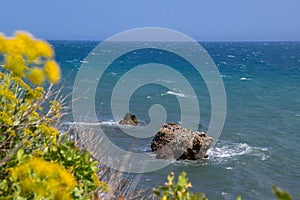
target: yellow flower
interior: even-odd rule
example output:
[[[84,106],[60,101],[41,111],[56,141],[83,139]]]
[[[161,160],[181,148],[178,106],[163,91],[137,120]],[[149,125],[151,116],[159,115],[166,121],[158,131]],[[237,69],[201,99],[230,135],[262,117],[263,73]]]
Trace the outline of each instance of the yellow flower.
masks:
[[[6,41],[5,37],[1,32],[0,34],[0,52],[3,53],[4,53],[5,49]]]
[[[13,92],[5,88],[6,89],[1,89],[0,92],[0,96],[1,98],[6,100],[10,102],[8,103],[10,103],[15,100],[16,100],[16,98]]]
[[[16,82],[18,85],[19,83],[19,86],[27,90],[30,90],[30,86],[25,83],[20,77],[12,77],[12,80]]]
[[[4,53],[7,54],[14,55],[18,55],[22,56],[25,46],[24,42],[18,39],[18,40],[14,37],[8,37],[10,38],[6,38],[4,49]]]
[[[34,136],[34,133],[32,132],[33,131],[27,128],[25,129],[24,130],[24,135],[27,136]]]
[[[74,176],[60,165],[57,163],[51,163],[39,158],[32,158],[22,164],[20,164],[15,167],[10,169],[10,173],[11,177],[19,186],[21,192],[30,193],[39,198],[37,199],[43,199],[55,196],[55,197],[59,197],[62,199],[71,199],[71,195],[72,191],[76,185],[76,182]]]
[[[28,68],[25,64],[22,56],[17,54],[12,54],[5,56],[5,63],[4,68],[13,72],[13,75],[21,77],[24,76],[24,71],[28,69]]]
[[[40,40],[36,40],[35,43],[35,48],[37,52],[38,57],[39,56],[42,56],[48,58],[52,58],[54,54],[53,49],[52,49],[50,44],[44,41]]]
[[[7,130],[7,132],[8,134],[13,137],[16,137],[16,132],[10,128]]]
[[[53,60],[50,60],[45,63],[45,65],[44,70],[47,77],[50,83],[57,83],[59,81],[60,77],[60,69],[57,63]]]
[[[27,93],[31,99],[42,100],[44,97],[45,92],[43,88],[41,87],[35,87],[37,88],[28,90],[28,93]],[[44,74],[43,75],[44,77]]]
[[[33,84],[42,84],[46,76],[50,83],[57,83],[60,78],[60,69],[57,63],[53,60],[54,52],[51,46],[48,42],[42,40],[38,40],[34,38],[31,34],[24,32],[16,32],[14,37],[6,37],[0,33],[0,51],[5,57],[3,68],[9,71],[13,72],[13,76],[22,77],[29,75],[25,78],[29,78]],[[35,68],[31,70],[28,68],[32,66],[37,66],[41,68],[44,67],[44,75],[42,75],[41,71]]]
[[[15,35],[14,41],[15,45],[17,48],[19,53],[25,55],[29,52],[29,50],[33,48],[34,41],[32,35],[28,33],[24,32],[16,32]]]
[[[12,122],[11,116],[9,116],[7,112],[0,112],[0,121],[2,125],[12,125],[13,121]]]
[[[45,78],[45,76],[43,70],[39,68],[35,67],[31,69],[30,69],[28,74],[27,76],[30,81],[34,84],[42,84],[44,82]]]
[[[18,53],[24,56],[31,62],[37,59],[37,52],[34,45],[35,45],[35,40],[34,40],[32,35],[28,33],[19,31],[15,33],[15,35],[14,42],[17,49],[18,49]]]
[[[46,125],[46,124],[42,124],[38,126],[38,130],[42,133],[49,136],[55,136],[59,135],[59,133],[57,129],[53,127],[49,126]]]
[[[16,31],[15,34],[15,38],[17,41],[21,41],[27,44],[32,42],[34,41],[33,36],[29,33],[22,31]]]

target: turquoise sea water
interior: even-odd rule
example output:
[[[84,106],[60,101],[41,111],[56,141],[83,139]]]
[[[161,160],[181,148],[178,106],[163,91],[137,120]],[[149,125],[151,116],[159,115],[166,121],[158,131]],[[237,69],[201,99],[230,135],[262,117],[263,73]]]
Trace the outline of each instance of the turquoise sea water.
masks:
[[[210,55],[216,64],[224,82],[227,99],[227,114],[224,129],[215,147],[209,151],[210,157],[206,160],[189,162],[179,161],[173,162],[167,167],[160,170],[139,175],[139,186],[151,188],[165,182],[165,177],[169,171],[173,171],[177,174],[184,170],[193,184],[193,191],[206,192],[208,199],[235,199],[240,193],[244,199],[273,199],[271,187],[275,184],[291,193],[295,199],[300,199],[300,137],[299,133],[300,119],[300,42],[210,42],[206,43],[200,42]],[[117,127],[116,122],[120,119],[114,119],[111,114],[110,101],[111,93],[116,82],[126,70],[138,64],[150,62],[158,62],[170,65],[184,73],[199,91],[195,93],[199,101],[201,113],[201,122],[198,130],[206,131],[209,125],[211,114],[211,106],[210,97],[205,84],[197,74],[182,67],[188,64],[173,55],[157,50],[149,49],[129,53],[116,60],[103,78],[95,81],[102,81],[105,87],[98,87],[95,99],[95,109],[100,123],[106,131],[106,135],[117,145],[126,150],[130,147],[132,151],[143,152],[149,152],[152,138],[148,138],[136,141],[132,149],[132,138],[121,132]],[[191,96],[185,95],[185,91],[179,91],[174,88],[170,89],[156,85],[146,85],[135,91],[130,100],[130,111],[136,115],[143,126],[150,122],[148,111],[151,105],[160,103],[168,112],[167,121],[180,122],[180,111],[177,98],[196,98]],[[64,95],[72,92],[75,76],[82,63],[88,62],[85,58],[99,42],[83,41],[49,41],[55,49],[57,60],[62,68],[64,89]],[[72,115],[65,117],[64,122],[72,122]],[[160,81],[170,85],[174,84],[162,79]],[[129,177],[136,178],[135,174]]]

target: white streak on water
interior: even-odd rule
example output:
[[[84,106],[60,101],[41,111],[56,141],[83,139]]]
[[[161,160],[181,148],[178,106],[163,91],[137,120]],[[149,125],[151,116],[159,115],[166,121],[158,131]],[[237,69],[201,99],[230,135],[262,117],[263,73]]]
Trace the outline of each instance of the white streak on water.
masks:
[[[240,80],[242,81],[246,81],[251,80],[251,78],[241,77]]]
[[[253,147],[245,143],[229,143],[221,142],[221,145],[219,145],[208,151],[209,157],[212,160],[220,161],[224,161],[234,159],[240,156],[246,155],[250,156],[259,157],[261,161],[262,160],[266,160],[269,156],[265,153],[269,151],[268,148],[262,147]]]
[[[169,91],[165,94],[168,94],[173,95],[184,98],[187,96],[185,94],[177,92]]]

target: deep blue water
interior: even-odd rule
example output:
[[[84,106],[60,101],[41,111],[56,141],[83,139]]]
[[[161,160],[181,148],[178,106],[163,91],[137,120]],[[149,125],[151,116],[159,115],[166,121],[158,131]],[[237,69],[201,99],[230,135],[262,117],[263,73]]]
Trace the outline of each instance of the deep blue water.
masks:
[[[235,199],[240,193],[244,199],[273,199],[271,187],[275,184],[291,193],[295,199],[300,199],[300,137],[299,132],[300,120],[300,42],[200,42],[215,62],[221,74],[225,87],[227,99],[227,112],[225,124],[221,135],[216,145],[210,152],[210,159],[191,162],[176,161],[162,170],[141,174],[139,185],[151,188],[159,184],[163,184],[168,171],[173,171],[177,174],[184,170],[193,184],[193,191],[206,192],[208,199]],[[189,63],[169,53],[152,49],[127,53],[115,61],[99,81],[95,97],[95,108],[98,119],[102,123],[108,137],[117,145],[124,149],[132,148],[132,138],[127,136],[118,130],[116,123],[119,119],[112,118],[110,99],[115,84],[128,70],[139,64],[154,62],[168,64],[185,76],[196,89],[196,97],[185,95],[185,91],[181,91],[151,84],[138,88],[131,97],[129,103],[130,111],[136,115],[143,126],[150,122],[148,111],[152,104],[161,104],[168,112],[167,121],[180,122],[180,113],[178,98],[198,98],[201,115],[201,121],[199,125],[199,130],[206,131],[210,122],[211,113],[211,105],[209,93],[201,77],[191,69],[186,67]],[[86,63],[86,57],[98,43],[90,41],[50,41],[56,51],[56,58],[61,67],[63,76],[64,94],[72,92],[74,82],[76,74],[82,63]],[[152,138],[135,140],[134,151],[149,151]],[[65,118],[65,122],[72,122],[72,115]],[[160,81],[173,86],[175,84],[162,79]]]

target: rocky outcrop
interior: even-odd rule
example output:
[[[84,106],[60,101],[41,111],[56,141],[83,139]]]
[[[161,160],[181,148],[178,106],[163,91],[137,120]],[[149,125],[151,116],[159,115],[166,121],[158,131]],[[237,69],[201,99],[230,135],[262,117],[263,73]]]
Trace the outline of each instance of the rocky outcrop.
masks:
[[[126,125],[131,125],[135,126],[138,125],[138,121],[135,115],[131,115],[130,113],[126,113],[124,117],[119,123],[119,124]]]
[[[207,151],[210,147],[213,140],[212,138],[207,136],[204,132],[196,132],[182,127],[174,123],[165,123],[155,136],[151,144],[151,148],[154,153],[156,153],[156,158],[163,159],[189,160],[195,160],[207,157]]]

